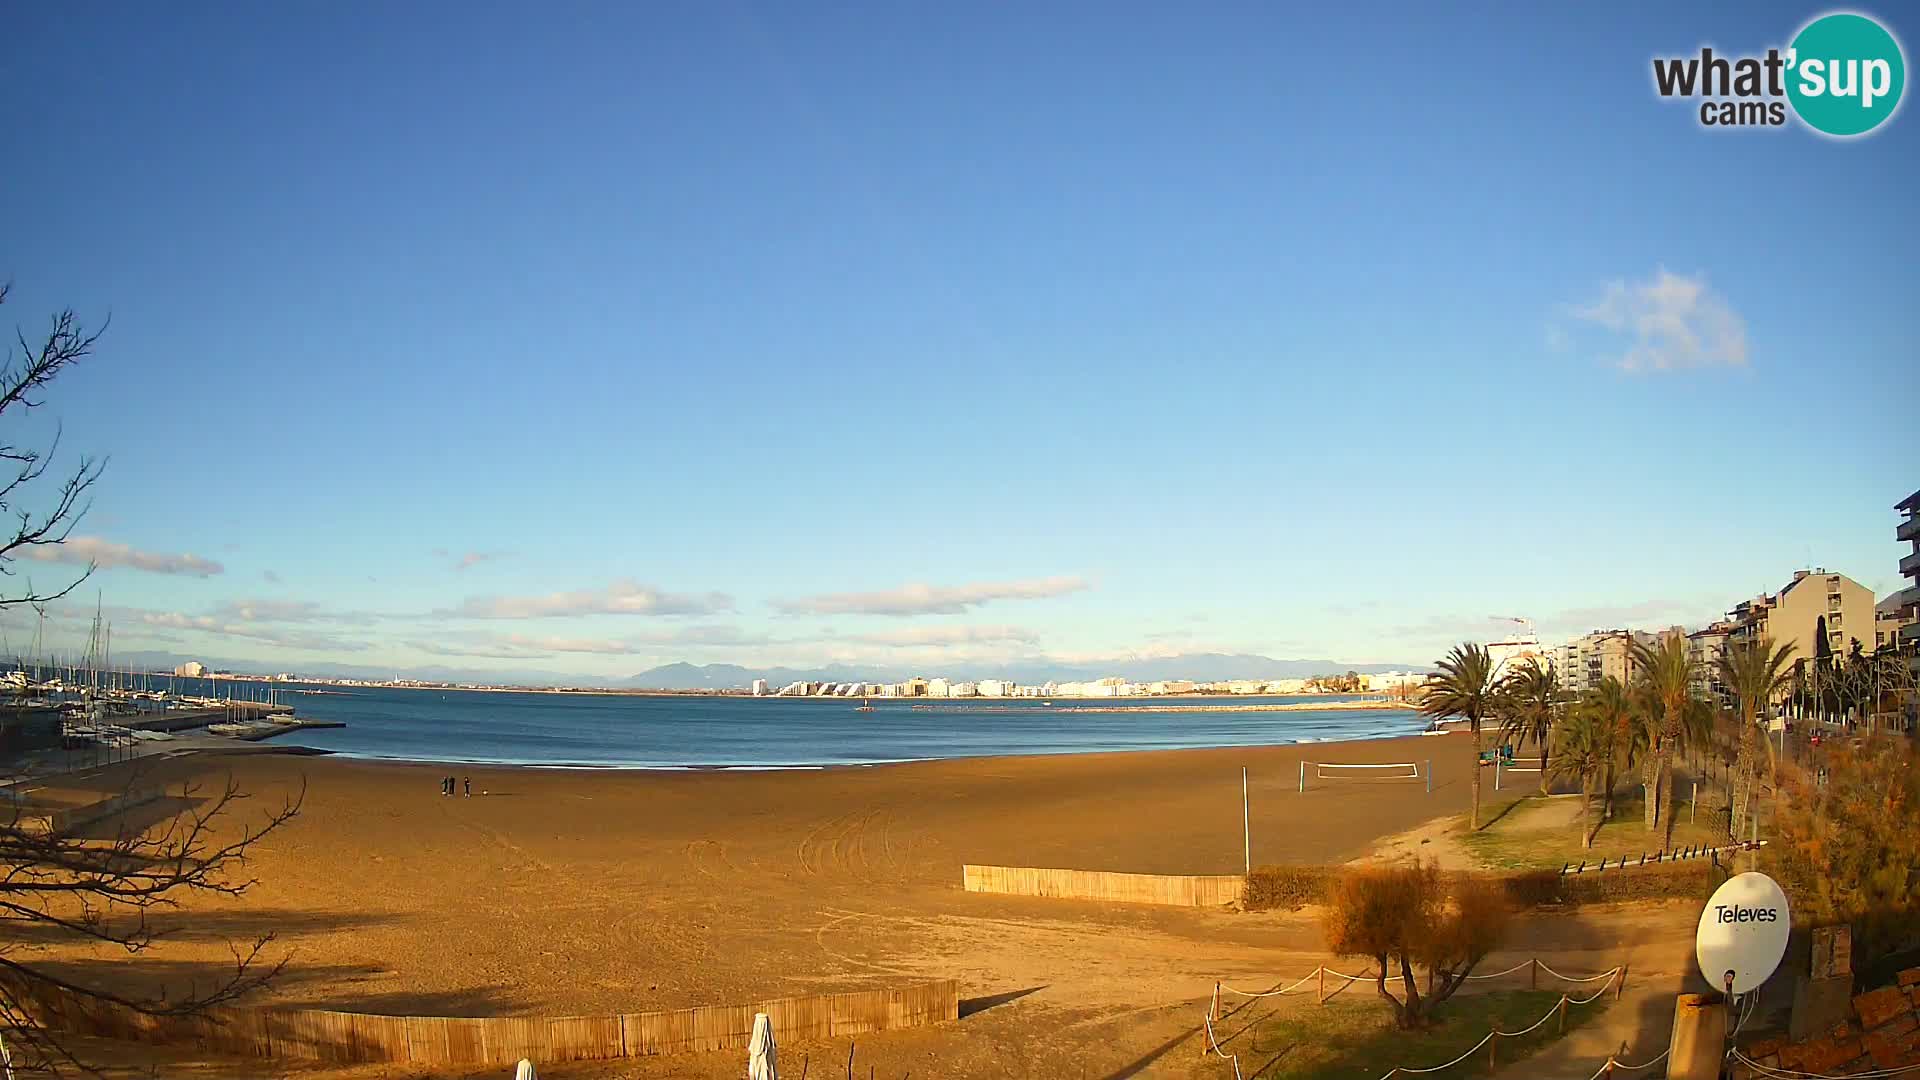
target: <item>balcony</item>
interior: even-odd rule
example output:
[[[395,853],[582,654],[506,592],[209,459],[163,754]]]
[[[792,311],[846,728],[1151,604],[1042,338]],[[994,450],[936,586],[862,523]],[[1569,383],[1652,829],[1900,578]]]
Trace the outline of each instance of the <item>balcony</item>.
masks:
[[[1920,551],[1916,551],[1901,559],[1898,565],[1900,574],[1906,577],[1912,578],[1920,575]]]
[[[1916,514],[1903,521],[1896,529],[1896,540],[1902,542],[1920,540],[1920,514]]]

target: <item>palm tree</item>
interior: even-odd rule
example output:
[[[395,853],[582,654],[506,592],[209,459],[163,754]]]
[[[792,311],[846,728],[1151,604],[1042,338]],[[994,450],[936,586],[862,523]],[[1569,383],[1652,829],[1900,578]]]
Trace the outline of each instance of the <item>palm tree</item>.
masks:
[[[1602,820],[1610,820],[1612,815],[1616,768],[1622,763],[1630,770],[1638,760],[1642,747],[1641,740],[1635,737],[1642,731],[1637,722],[1635,709],[1626,687],[1616,678],[1608,676],[1584,694],[1578,706],[1578,712],[1589,716],[1605,730],[1610,753],[1603,765]]]
[[[1579,780],[1581,796],[1581,831],[1583,848],[1591,849],[1598,826],[1595,822],[1590,829],[1592,781],[1613,759],[1613,731],[1592,712],[1583,710],[1574,713],[1556,728],[1553,738],[1555,749],[1551,771],[1554,778],[1571,778]]]
[[[1541,758],[1541,792],[1545,793],[1548,783],[1550,735],[1557,708],[1557,673],[1551,661],[1543,662],[1537,657],[1529,657],[1525,663],[1501,679],[1499,708],[1501,719],[1500,736],[1503,742],[1511,741],[1518,745],[1530,739],[1539,747]]]
[[[1648,734],[1648,752],[1643,770],[1646,799],[1646,828],[1650,833],[1658,827],[1661,813],[1665,811],[1669,846],[1674,822],[1671,807],[1673,782],[1672,767],[1675,753],[1701,737],[1703,728],[1710,730],[1710,715],[1703,702],[1693,696],[1693,684],[1697,666],[1689,654],[1684,636],[1674,633],[1662,635],[1652,646],[1636,640],[1630,645]]]
[[[1438,670],[1427,677],[1423,687],[1423,696],[1418,708],[1422,714],[1435,718],[1459,716],[1467,720],[1475,740],[1470,827],[1477,830],[1481,797],[1480,754],[1482,723],[1495,706],[1496,688],[1493,662],[1487,650],[1476,643],[1464,643],[1453,648],[1446,657],[1437,662]]]
[[[1778,774],[1772,742],[1756,731],[1774,701],[1791,687],[1794,680],[1791,655],[1795,649],[1791,643],[1774,646],[1770,638],[1730,645],[1715,661],[1716,679],[1734,696],[1736,725],[1736,776],[1733,784],[1740,790],[1730,792],[1729,835],[1738,836],[1756,778],[1756,742],[1766,748],[1770,776]]]

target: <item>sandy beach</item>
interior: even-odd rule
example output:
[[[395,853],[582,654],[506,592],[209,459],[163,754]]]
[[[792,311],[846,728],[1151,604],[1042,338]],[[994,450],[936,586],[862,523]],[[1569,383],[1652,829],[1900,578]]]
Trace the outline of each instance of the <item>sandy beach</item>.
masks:
[[[1071,1016],[1104,1043],[1152,1040],[1161,1027],[1134,1020],[1203,995],[1218,976],[1257,979],[1319,962],[1319,934],[1310,917],[989,897],[960,891],[962,862],[1172,873],[1235,873],[1241,869],[1240,768],[1250,770],[1252,852],[1255,863],[1340,863],[1366,854],[1378,842],[1467,809],[1472,740],[1451,735],[1264,748],[995,758],[797,771],[661,772],[502,768],[465,771],[474,795],[440,796],[444,768],[264,754],[190,757],[149,767],[156,779],[217,785],[230,772],[260,811],[306,786],[301,817],[257,849],[247,868],[259,883],[241,900],[203,898],[162,916],[181,936],[138,967],[105,953],[62,947],[62,971],[90,979],[180,982],[228,963],[227,941],[271,931],[290,966],[263,1000],[359,1011],[438,1015],[567,1014],[658,1009],[958,977],[969,1000],[1028,991],[1018,1003],[990,1010],[997,1025]],[[1300,762],[1433,761],[1436,782],[1315,783],[1296,791]],[[1594,948],[1598,939],[1577,935],[1568,948]],[[1542,922],[1535,935],[1567,934]]]

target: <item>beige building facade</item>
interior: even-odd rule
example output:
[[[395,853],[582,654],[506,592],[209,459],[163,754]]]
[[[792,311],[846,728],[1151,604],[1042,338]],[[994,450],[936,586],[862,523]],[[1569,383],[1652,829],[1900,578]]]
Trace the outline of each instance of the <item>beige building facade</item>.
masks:
[[[1824,628],[1827,648],[1834,654],[1847,654],[1856,640],[1866,652],[1873,648],[1876,617],[1874,595],[1870,590],[1845,575],[1819,569],[1798,571],[1778,593],[1742,602],[1728,614],[1732,625],[1727,644],[1731,645],[1769,639],[1776,645],[1792,645],[1791,660],[1806,660],[1819,655],[1819,633]]]
[[[1633,672],[1632,645],[1637,641],[1650,645],[1656,640],[1652,634],[1621,629],[1593,631],[1549,651],[1562,691],[1575,694],[1585,693],[1610,676],[1625,685],[1631,682]]]

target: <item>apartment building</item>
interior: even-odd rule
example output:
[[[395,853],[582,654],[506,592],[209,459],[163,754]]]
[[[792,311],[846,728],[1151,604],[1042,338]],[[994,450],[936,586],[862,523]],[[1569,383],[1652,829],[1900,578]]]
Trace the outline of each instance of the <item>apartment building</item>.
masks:
[[[1777,593],[1741,602],[1727,614],[1732,626],[1726,644],[1733,645],[1769,639],[1776,645],[1791,644],[1795,661],[1818,656],[1823,632],[1826,648],[1837,655],[1849,652],[1855,640],[1867,651],[1874,647],[1875,599],[1871,591],[1845,575],[1819,569],[1795,571],[1792,579]]]
[[[1633,670],[1631,654],[1634,642],[1650,645],[1657,639],[1652,634],[1622,629],[1593,631],[1546,652],[1554,664],[1561,689],[1567,693],[1580,694],[1598,685],[1608,676],[1625,684],[1631,681]]]
[[[1909,600],[1907,589],[1891,594],[1881,600],[1875,608],[1875,628],[1874,651],[1886,648],[1896,648],[1900,646],[1903,631],[1916,621],[1916,609]]]
[[[1719,620],[1700,630],[1687,634],[1688,653],[1693,669],[1692,686],[1695,696],[1725,704],[1729,693],[1717,677],[1716,665],[1724,653],[1735,626],[1728,620]]]
[[[1894,507],[1906,516],[1896,529],[1896,540],[1911,544],[1911,551],[1898,562],[1899,575],[1907,579],[1907,587],[1897,594],[1906,622],[1901,631],[1901,640],[1904,645],[1920,640],[1920,491],[1916,491]]]

